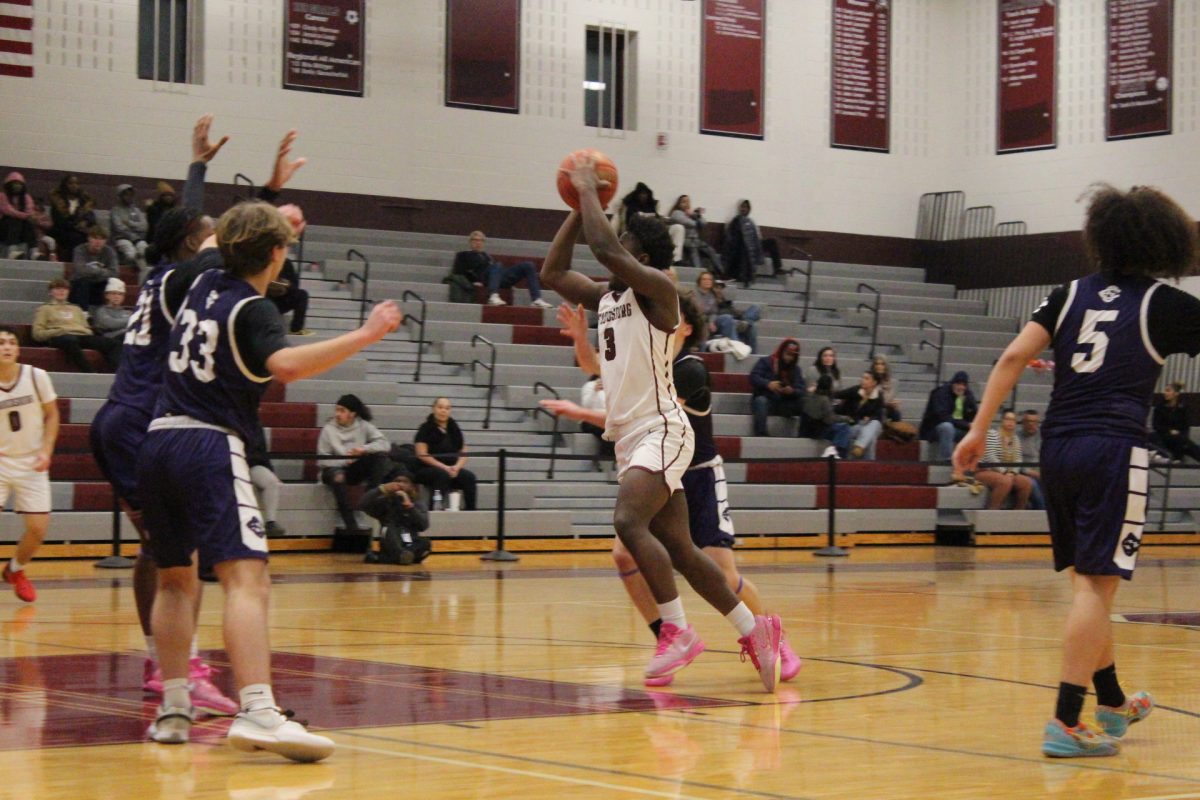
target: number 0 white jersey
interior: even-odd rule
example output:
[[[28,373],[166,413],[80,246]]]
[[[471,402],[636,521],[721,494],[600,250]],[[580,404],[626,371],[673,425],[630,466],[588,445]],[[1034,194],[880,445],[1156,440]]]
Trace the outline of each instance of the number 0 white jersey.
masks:
[[[598,327],[601,376],[605,391],[607,420],[605,438],[616,442],[622,435],[652,424],[676,424],[690,427],[684,412],[678,403],[673,381],[674,333],[656,329],[643,312],[632,288],[621,293],[609,292],[600,301],[598,311]]]
[[[44,370],[27,365],[20,365],[16,382],[8,386],[0,384],[0,456],[12,457],[33,454],[42,448],[44,425],[42,404],[55,401],[57,397],[49,376]]]

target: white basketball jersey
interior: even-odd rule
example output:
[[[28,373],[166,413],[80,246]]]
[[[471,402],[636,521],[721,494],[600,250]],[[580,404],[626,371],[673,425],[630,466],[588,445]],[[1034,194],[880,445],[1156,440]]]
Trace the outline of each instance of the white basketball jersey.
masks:
[[[36,453],[42,446],[44,426],[42,404],[53,401],[57,399],[50,377],[44,370],[27,365],[20,365],[16,382],[7,386],[0,384],[0,456],[22,456]]]
[[[669,333],[655,328],[643,312],[632,288],[621,293],[609,292],[601,299],[598,309],[598,339],[602,381],[604,386],[606,402],[606,438],[615,439],[621,429],[632,430],[631,423],[644,424],[674,422],[688,425],[686,416],[678,403],[673,383],[674,331]]]

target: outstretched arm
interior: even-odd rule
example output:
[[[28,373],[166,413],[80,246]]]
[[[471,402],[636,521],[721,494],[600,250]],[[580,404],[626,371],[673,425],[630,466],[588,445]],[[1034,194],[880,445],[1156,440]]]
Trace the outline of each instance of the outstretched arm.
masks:
[[[598,427],[606,427],[606,411],[595,409],[586,409],[571,401],[558,399],[545,399],[540,402],[540,406],[546,410],[558,416],[577,421],[590,423]]]
[[[274,378],[282,383],[289,383],[321,373],[339,364],[351,356],[397,329],[404,316],[391,300],[376,305],[362,327],[329,340],[278,350],[267,359],[266,367]]]
[[[599,199],[598,190],[604,182],[596,174],[594,156],[576,157],[569,174],[578,194],[585,238],[598,260],[610,271],[638,294],[650,300],[656,308],[663,310],[663,327],[673,328],[678,323],[676,286],[664,271],[642,264],[621,244],[609,223]]]
[[[988,429],[1004,398],[1009,395],[1029,361],[1047,348],[1051,341],[1050,332],[1038,322],[1029,322],[1016,338],[1006,349],[991,371],[981,402],[969,432],[956,447],[953,456],[953,464],[956,472],[973,470],[984,453]]]
[[[572,211],[568,215],[554,238],[540,272],[540,278],[542,285],[551,289],[571,303],[579,303],[592,310],[596,310],[607,288],[607,284],[596,282],[587,277],[571,271],[571,263],[573,251],[581,226],[579,211]]]

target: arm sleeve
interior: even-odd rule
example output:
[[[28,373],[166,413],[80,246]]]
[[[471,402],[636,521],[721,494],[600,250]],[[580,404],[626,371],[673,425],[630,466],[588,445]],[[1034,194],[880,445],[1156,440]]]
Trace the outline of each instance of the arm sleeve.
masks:
[[[364,448],[367,452],[374,453],[387,453],[390,449],[390,443],[386,437],[371,423],[365,423],[364,427],[367,438]]]
[[[1054,336],[1058,319],[1066,302],[1070,289],[1068,284],[1063,284],[1055,289],[1047,296],[1033,313],[1030,319],[1045,328],[1050,335]]]
[[[274,205],[281,193],[265,186],[258,187],[256,194],[257,199]]]
[[[317,445],[317,453],[320,455],[334,455],[333,440],[329,432],[329,425],[333,423],[328,423],[322,428]]]
[[[404,511],[405,514],[408,518],[408,525],[411,532],[419,533],[426,531],[429,527],[429,513],[422,503],[414,500],[413,507]]]
[[[223,261],[218,250],[213,248],[203,251],[190,261],[185,262],[169,272],[164,281],[162,289],[166,305],[172,315],[176,314],[186,298],[187,293],[195,279],[202,273],[208,269],[223,268]]]
[[[47,313],[46,306],[42,305],[36,310],[32,326],[31,335],[34,340],[39,342],[44,341],[48,338],[47,331],[46,317]]]
[[[384,496],[380,488],[376,486],[365,493],[362,498],[359,505],[359,509],[368,515],[382,522],[386,522],[388,510],[387,506],[388,498]]]
[[[287,347],[287,339],[282,320],[276,307],[273,303],[264,300],[260,302],[250,302],[243,306],[236,319],[234,334],[236,346],[248,371],[260,377],[271,377],[266,365],[269,357],[278,351]]]
[[[1192,356],[1200,355],[1200,299],[1173,286],[1162,286],[1152,295],[1147,320],[1151,343],[1162,357],[1182,353]]]
[[[207,164],[201,161],[197,161],[190,164],[187,177],[182,192],[182,207],[203,211],[204,197],[204,187]]]
[[[766,389],[771,380],[771,359],[767,356],[763,356],[755,365],[750,376],[750,382],[754,388],[762,389]]]
[[[677,395],[683,399],[684,404],[692,408],[697,408],[692,402],[699,398],[708,388],[708,373],[700,359],[688,358],[679,363],[674,370],[674,381]]]

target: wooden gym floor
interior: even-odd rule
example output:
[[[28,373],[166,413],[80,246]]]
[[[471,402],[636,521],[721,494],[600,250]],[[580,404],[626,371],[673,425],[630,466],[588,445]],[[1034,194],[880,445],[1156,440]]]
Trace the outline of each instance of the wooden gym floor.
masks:
[[[1056,762],[1039,755],[1041,727],[1052,712],[1068,586],[1048,565],[1048,549],[955,550],[924,548],[857,548],[846,560],[824,561],[806,552],[746,552],[745,571],[783,620],[804,667],[797,680],[766,696],[749,664],[739,663],[733,632],[688,590],[684,603],[709,649],[666,690],[645,691],[639,677],[653,644],[603,554],[527,555],[515,566],[482,565],[475,556],[434,555],[423,569],[364,566],[353,556],[285,555],[275,558],[272,614],[277,698],[337,740],[339,750],[323,765],[293,765],[273,756],[239,754],[222,743],[225,721],[199,724],[189,746],[167,747],[141,741],[154,706],[141,692],[141,644],[127,572],[97,572],[89,562],[39,562],[30,570],[41,596],[31,607],[0,594],[0,798],[373,798],[1036,798],[1200,798],[1200,548],[1145,547],[1137,577],[1118,594],[1117,663],[1126,688],[1151,690],[1161,707],[1127,735],[1121,756]],[[201,614],[201,644],[220,667],[220,589],[210,587]]]

